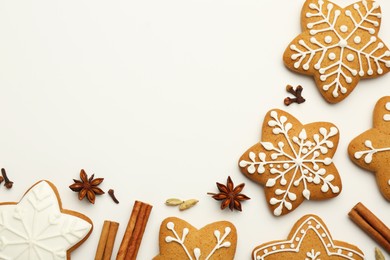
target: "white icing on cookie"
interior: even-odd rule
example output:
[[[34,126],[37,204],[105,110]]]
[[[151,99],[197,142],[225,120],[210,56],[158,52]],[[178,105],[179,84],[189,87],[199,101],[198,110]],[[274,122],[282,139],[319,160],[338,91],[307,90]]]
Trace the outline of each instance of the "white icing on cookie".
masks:
[[[164,240],[168,243],[174,242],[177,243],[182,247],[186,254],[189,260],[199,260],[202,254],[201,250],[199,248],[195,248],[193,254],[195,258],[193,258],[190,252],[187,248],[185,244],[185,242],[186,238],[189,233],[189,229],[185,227],[182,231],[182,233],[181,238],[175,229],[175,224],[172,222],[168,222],[166,226],[168,230],[172,231],[173,235],[173,237],[171,236],[167,236]],[[216,245],[206,257],[205,260],[209,260],[214,254],[216,251],[222,248],[226,248],[231,246],[231,243],[229,241],[225,241],[228,236],[231,232],[231,228],[229,227],[225,227],[224,233],[222,237],[221,238],[221,234],[219,230],[214,230],[214,235],[216,239]]]
[[[308,252],[306,253],[307,259],[312,260],[328,259],[328,257],[337,256],[343,259],[356,260],[356,259],[363,260],[365,256],[356,250],[341,246],[336,246],[325,226],[318,220],[314,216],[310,216],[298,227],[290,240],[278,242],[270,243],[265,246],[257,248],[253,251],[253,259],[260,260],[266,260],[268,255],[269,256],[276,254],[284,254],[282,253],[290,254],[290,258],[285,257],[282,259],[292,259],[291,253],[300,252],[302,243],[306,238],[307,232],[314,232],[321,242],[321,246],[318,248],[313,248]]]
[[[275,110],[270,113],[271,118],[268,122],[268,126],[272,129],[273,134],[284,136],[284,139],[276,144],[269,142],[261,142],[261,146],[268,152],[273,152],[268,159],[265,152],[256,153],[250,151],[249,156],[250,161],[242,160],[239,162],[240,167],[246,168],[249,174],[263,174],[266,170],[272,174],[275,178],[269,178],[265,187],[274,187],[278,181],[283,188],[275,190],[275,196],[268,201],[272,205],[278,205],[273,213],[277,216],[281,215],[283,209],[292,210],[292,202],[297,199],[297,195],[302,196],[309,201],[310,197],[310,190],[308,183],[313,184],[316,186],[321,185],[321,192],[325,193],[329,192],[336,193],[340,193],[340,188],[332,183],[335,177],[334,175],[326,171],[324,167],[333,163],[332,157],[319,158],[327,155],[330,149],[334,148],[334,144],[330,139],[338,134],[338,129],[332,126],[329,130],[321,127],[318,134],[308,137],[305,129],[302,129],[298,136],[289,137],[289,132],[294,126],[288,122],[288,118],[284,116],[279,116]],[[295,194],[292,189],[301,185],[303,186],[302,194]],[[282,171],[274,165],[282,165]]]
[[[67,260],[67,250],[68,250],[79,242],[91,231],[92,225],[86,221],[76,216],[61,213],[58,200],[55,193],[47,182],[43,181],[34,186],[27,192],[19,203],[15,205],[0,205],[0,259],[26,260],[27,259],[50,260]]]
[[[378,148],[374,148],[371,140],[366,140],[364,143],[364,145],[370,150],[359,151],[354,153],[354,158],[357,159],[361,159],[364,155],[364,159],[365,163],[370,164],[373,160],[373,155],[375,155],[377,153],[386,152],[390,151],[390,147]]]
[[[309,5],[310,11],[305,14],[307,18],[319,18],[312,22],[307,23],[307,27],[311,36],[310,40],[310,44],[303,39],[298,41],[298,45],[292,44],[289,48],[296,53],[291,54],[291,60],[295,61],[294,68],[297,69],[301,67],[306,71],[312,67],[320,73],[320,81],[325,82],[329,77],[333,79],[331,83],[323,85],[322,88],[326,92],[332,89],[332,95],[335,99],[341,94],[345,94],[349,92],[351,83],[366,75],[370,76],[374,74],[374,70],[379,74],[383,74],[385,67],[390,69],[390,50],[384,52],[382,49],[387,48],[380,39],[375,36],[379,28],[379,22],[372,19],[381,19],[381,15],[379,5],[374,2],[370,7],[366,0],[355,4],[353,10],[339,10],[331,3],[325,5],[323,0],[318,0],[317,3],[312,3]],[[353,29],[344,24],[337,26],[335,25],[343,18],[347,18],[354,24]],[[348,65],[347,61],[351,62],[353,61],[358,63],[359,70],[354,68],[355,66]],[[360,34],[363,30],[373,36],[367,37],[362,38]],[[325,57],[328,57],[331,62],[326,68],[323,62]],[[327,35],[321,41],[318,37],[323,34]],[[315,64],[312,62],[315,57],[319,58]],[[355,45],[353,47],[352,40]]]
[[[390,114],[384,114],[383,119],[385,121],[390,121]],[[385,106],[385,109],[388,111],[390,111],[390,102],[387,102]]]

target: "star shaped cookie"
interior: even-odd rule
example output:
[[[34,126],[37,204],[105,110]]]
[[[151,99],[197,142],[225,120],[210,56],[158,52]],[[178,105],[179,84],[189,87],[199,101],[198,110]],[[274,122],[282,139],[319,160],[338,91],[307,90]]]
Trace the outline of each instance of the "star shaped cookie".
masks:
[[[390,96],[387,96],[380,99],[376,104],[373,115],[373,128],[363,133],[351,141],[348,148],[350,159],[356,164],[364,169],[368,170],[375,173],[378,186],[381,192],[386,199],[390,201],[390,171],[389,167],[390,157]]]
[[[90,219],[79,213],[64,209],[62,209],[61,202],[57,191],[54,185],[46,181],[40,181],[28,190],[19,203],[0,203],[0,259],[9,260],[43,259],[48,260],[62,260],[70,259],[70,253],[80,245],[83,241],[87,239],[92,230],[92,223]]]
[[[270,242],[258,246],[252,251],[252,260],[277,260],[281,259],[298,260],[306,259],[309,260],[319,260],[323,259],[332,260],[339,260],[343,259],[356,260],[363,260],[364,256],[363,252],[355,246],[341,241],[333,240],[331,235],[325,224],[318,216],[312,215],[307,215],[298,220],[297,222],[293,227],[287,239],[288,240],[282,240]]]
[[[307,0],[302,8],[301,23],[303,32],[292,41],[287,48],[283,57],[285,65],[290,69],[296,72],[313,76],[317,86],[324,98],[331,103],[337,103],[343,100],[353,91],[360,79],[378,77],[390,71],[390,52],[378,35],[382,19],[381,8],[377,2],[369,0],[359,1],[345,8],[339,6],[327,0]]]
[[[161,225],[159,238],[160,254],[152,259],[156,260],[183,259],[194,260],[203,260],[216,259],[233,260],[235,255],[237,239],[237,234],[236,229],[232,223],[225,221],[221,221],[209,224],[199,230],[194,227],[185,221],[175,217],[171,217],[164,220]]]
[[[325,122],[319,122],[303,125],[295,117],[284,111],[275,109],[268,112],[263,122],[262,135],[261,141],[250,148],[242,155],[239,161],[239,166],[243,174],[250,179],[264,186],[266,197],[270,208],[275,216],[284,215],[294,210],[305,200],[319,200],[336,197],[341,191],[342,186],[340,177],[332,159],[337,149],[339,138],[339,131],[333,124]]]

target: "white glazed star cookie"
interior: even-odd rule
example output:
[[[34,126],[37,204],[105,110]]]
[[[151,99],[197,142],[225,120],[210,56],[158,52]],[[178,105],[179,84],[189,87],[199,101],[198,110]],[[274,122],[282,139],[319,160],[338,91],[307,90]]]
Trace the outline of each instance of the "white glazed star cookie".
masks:
[[[0,203],[0,259],[9,260],[28,260],[32,259],[43,260],[61,260],[70,259],[70,253],[87,239],[92,230],[92,223],[90,219],[79,213],[68,210],[62,209],[61,202],[56,189],[54,185],[46,181],[40,181],[28,190],[19,203]]]
[[[390,51],[378,36],[382,17],[380,5],[374,1],[366,0],[357,2],[345,8],[342,8],[327,0],[307,0],[302,8],[301,21],[303,32],[290,43],[285,52],[283,57],[285,65],[290,69],[299,73],[314,76],[316,84],[322,95],[330,103],[340,102],[350,94],[362,78],[375,78],[390,71]]]

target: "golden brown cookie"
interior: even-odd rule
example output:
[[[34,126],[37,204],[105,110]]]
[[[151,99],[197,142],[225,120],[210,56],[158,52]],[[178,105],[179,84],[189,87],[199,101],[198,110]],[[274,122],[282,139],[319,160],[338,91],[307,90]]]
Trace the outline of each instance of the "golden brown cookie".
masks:
[[[362,78],[375,78],[390,71],[390,51],[378,36],[382,17],[380,5],[373,1],[359,1],[345,8],[339,6],[327,0],[307,0],[302,8],[301,23],[303,32],[290,43],[285,52],[283,57],[285,65],[290,69],[296,72],[314,76],[316,84],[324,98],[331,103],[340,102],[350,94]]]
[[[61,201],[57,190],[53,184],[47,181],[40,181],[28,190],[23,197],[18,203],[10,202],[0,204],[0,259],[28,260],[29,259],[51,260],[70,259],[70,253],[82,244],[88,237],[92,231],[93,226],[91,220],[80,213],[68,210],[62,208]]]
[[[341,241],[333,240],[331,235],[325,224],[318,216],[312,215],[306,215],[297,221],[290,232],[287,240],[281,240],[269,242],[261,245],[255,248],[252,253],[252,260],[280,260],[284,259],[289,260],[340,260],[344,259],[355,260],[363,260],[364,256],[363,252],[355,246]]]
[[[341,191],[342,187],[341,180],[332,158],[336,151],[339,139],[339,131],[333,124],[325,122],[319,122],[303,125],[294,117],[287,112],[277,109],[273,109],[266,114],[263,124],[261,141],[250,148],[242,155],[239,161],[239,165],[243,174],[252,180],[264,186],[267,201],[275,216],[284,215],[294,210],[305,200],[320,200],[336,197]]]
[[[159,260],[178,259],[182,260],[186,259],[195,260],[215,260],[222,259],[226,260],[233,259],[235,254],[237,239],[237,233],[233,224],[226,221],[222,221],[209,224],[199,230],[198,230],[185,221],[175,217],[169,217],[162,222],[160,229],[159,238],[160,254],[152,259]]]
[[[363,133],[351,141],[348,148],[348,152],[351,160],[360,167],[375,173],[378,186],[381,192],[386,199],[390,201],[390,171],[389,167],[390,163],[390,96],[387,96],[380,99],[376,104],[373,115],[373,128]]]

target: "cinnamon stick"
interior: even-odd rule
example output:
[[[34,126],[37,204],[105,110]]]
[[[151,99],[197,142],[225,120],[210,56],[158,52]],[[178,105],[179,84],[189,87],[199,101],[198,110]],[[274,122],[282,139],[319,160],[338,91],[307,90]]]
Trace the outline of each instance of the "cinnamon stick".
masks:
[[[152,208],[152,206],[147,204],[143,204],[139,215],[139,225],[137,221],[137,225],[134,230],[132,239],[130,241],[127,251],[125,260],[135,260],[138,253],[139,248],[142,241],[143,236]]]
[[[121,260],[136,259],[138,251],[142,238],[152,207],[151,205],[139,201],[135,201],[131,215],[124,235],[117,255],[117,260]]]
[[[119,227],[119,223],[115,222],[111,222],[110,225],[110,226],[107,239],[106,246],[104,251],[103,260],[110,260],[111,258],[112,253],[114,245],[117,232]]]
[[[101,234],[96,252],[95,256],[95,260],[107,260],[111,259],[112,252],[115,241],[116,235],[119,225],[119,223],[106,220],[104,222]]]
[[[358,203],[348,214],[352,221],[353,221],[389,253],[390,253],[390,229],[377,217],[368,209],[361,203]]]
[[[104,251],[105,249],[109,231],[110,227],[110,221],[104,221],[104,222],[98,245],[95,256],[95,260],[102,260],[103,258]]]

